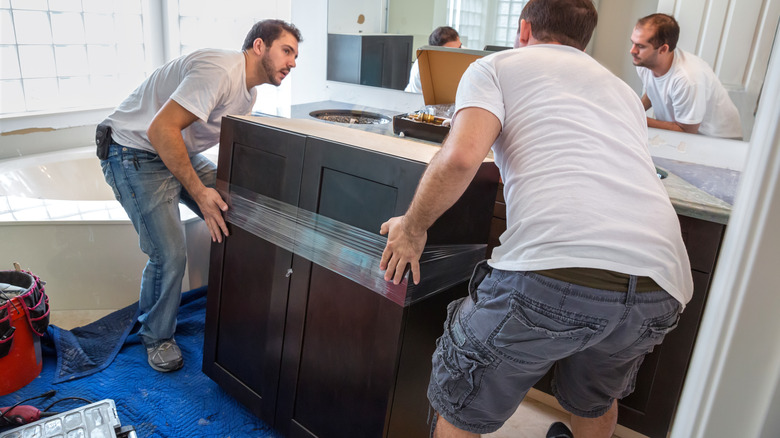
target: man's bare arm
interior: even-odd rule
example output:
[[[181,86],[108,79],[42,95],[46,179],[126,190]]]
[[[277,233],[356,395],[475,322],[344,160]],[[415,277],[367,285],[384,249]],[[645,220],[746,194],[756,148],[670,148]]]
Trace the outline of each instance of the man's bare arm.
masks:
[[[211,234],[212,241],[222,242],[222,235],[227,236],[228,230],[221,213],[229,208],[216,190],[212,188],[208,188],[203,184],[192,166],[181,132],[185,128],[195,122],[198,118],[173,100],[169,99],[154,117],[147,131],[148,138],[167,167],[197,203]]]
[[[680,132],[684,132],[696,134],[699,130],[700,124],[696,124],[692,125],[675,122],[670,122],[662,121],[652,118],[648,117],[647,120],[648,127],[657,128]]]
[[[501,130],[500,122],[492,113],[480,108],[465,108],[458,112],[451,131],[440,150],[431,161],[422,178],[407,213],[403,216],[392,218],[382,225],[380,233],[388,235],[388,241],[381,260],[380,269],[385,270],[385,280],[399,284],[402,280],[406,265],[410,264],[414,282],[418,283],[420,278],[419,267],[419,260],[427,238],[427,229],[448,209],[458,200],[470,183]]]

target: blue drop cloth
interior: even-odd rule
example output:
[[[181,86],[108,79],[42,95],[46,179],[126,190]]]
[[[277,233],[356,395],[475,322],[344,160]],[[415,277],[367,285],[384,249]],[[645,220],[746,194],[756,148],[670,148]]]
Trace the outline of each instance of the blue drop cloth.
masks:
[[[42,410],[53,402],[66,397],[82,397],[94,402],[105,399],[114,399],[121,424],[134,426],[139,437],[177,438],[181,437],[282,438],[279,434],[227,394],[201,371],[202,366],[206,294],[206,287],[183,293],[175,338],[183,353],[185,361],[183,369],[172,373],[159,373],[148,366],[145,350],[134,328],[137,315],[137,304],[115,312],[92,324],[68,331],[53,326],[42,339],[43,369],[39,376],[26,386],[12,394],[0,397],[0,406],[8,406],[53,389],[58,393],[49,399],[38,399],[25,402]],[[83,406],[86,402],[70,400],[56,404],[50,411],[61,412]]]

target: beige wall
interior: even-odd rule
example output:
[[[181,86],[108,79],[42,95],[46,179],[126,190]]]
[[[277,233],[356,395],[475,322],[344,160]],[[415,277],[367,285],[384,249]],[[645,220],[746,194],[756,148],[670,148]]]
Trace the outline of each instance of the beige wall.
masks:
[[[630,53],[630,38],[634,25],[638,18],[654,13],[657,9],[657,1],[637,0],[599,0],[599,22],[590,44],[591,48],[591,55],[611,71],[631,86],[638,95],[642,92],[642,84],[637,74]]]

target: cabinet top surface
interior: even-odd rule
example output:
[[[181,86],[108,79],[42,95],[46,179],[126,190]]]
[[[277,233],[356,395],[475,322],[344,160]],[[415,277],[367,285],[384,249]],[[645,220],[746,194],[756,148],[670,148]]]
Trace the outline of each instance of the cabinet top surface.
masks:
[[[336,142],[352,146],[423,163],[429,163],[440,147],[434,145],[411,141],[398,137],[393,137],[371,132],[367,132],[313,120],[249,116],[235,117],[257,124],[293,132],[313,137]],[[492,158],[487,158],[482,162],[493,162]]]

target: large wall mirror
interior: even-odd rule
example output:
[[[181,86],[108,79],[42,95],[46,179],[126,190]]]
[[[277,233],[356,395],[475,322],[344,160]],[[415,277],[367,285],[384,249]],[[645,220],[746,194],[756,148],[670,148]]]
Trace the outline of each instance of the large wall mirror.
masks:
[[[701,57],[711,65],[740,111],[743,127],[744,140],[749,140],[755,116],[758,99],[767,69],[768,60],[780,16],[780,0],[741,0],[737,2],[725,0],[593,0],[599,12],[599,24],[587,50],[591,55],[630,85],[637,93],[641,93],[641,83],[629,55],[631,31],[638,18],[658,11],[673,14],[681,25],[680,47]],[[516,32],[517,18],[527,0],[328,0],[328,34],[394,34],[412,36],[412,58],[417,48],[426,44],[429,33],[438,26],[451,25],[459,31],[464,47],[471,49],[483,49],[485,45],[511,46]]]

